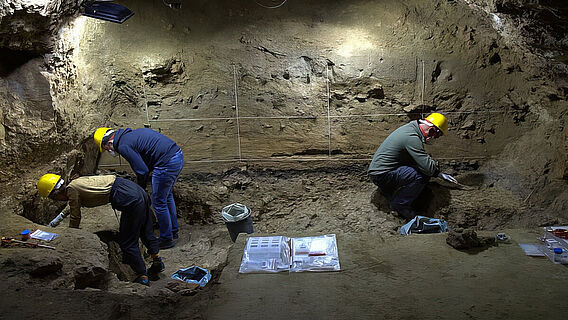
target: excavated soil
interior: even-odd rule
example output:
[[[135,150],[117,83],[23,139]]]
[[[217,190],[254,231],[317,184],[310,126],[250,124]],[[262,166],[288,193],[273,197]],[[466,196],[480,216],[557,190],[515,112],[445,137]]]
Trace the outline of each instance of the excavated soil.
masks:
[[[328,168],[329,169],[280,170],[243,167],[218,174],[189,174],[178,181],[175,195],[178,203],[181,229],[176,247],[160,252],[166,264],[166,271],[147,288],[127,282],[135,277],[131,270],[120,262],[120,254],[116,240],[118,222],[110,206],[84,210],[81,230],[68,229],[64,224],[54,229],[36,226],[62,235],[50,243],[58,248],[55,252],[44,249],[0,249],[1,281],[7,290],[16,293],[3,299],[1,306],[7,319],[20,315],[62,319],[80,317],[90,319],[105,317],[114,319],[155,317],[166,318],[201,319],[234,317],[259,319],[258,315],[250,315],[248,309],[225,304],[235,293],[258,289],[260,285],[241,277],[233,286],[218,278],[227,273],[234,277],[241,259],[244,240],[239,236],[239,245],[236,249],[220,216],[222,206],[235,202],[245,203],[252,211],[255,234],[265,235],[307,236],[334,233],[339,236],[340,257],[347,279],[328,278],[329,290],[337,290],[336,286],[345,286],[344,292],[354,297],[353,303],[363,299],[364,292],[350,287],[352,273],[358,274],[363,255],[353,255],[353,246],[375,247],[382,253],[421,247],[420,254],[442,255],[436,264],[452,263],[441,258],[453,250],[440,238],[425,247],[419,235],[407,241],[397,233],[404,221],[391,212],[387,200],[377,194],[375,186],[367,180],[365,171],[366,165]],[[533,214],[531,221],[522,221],[522,212],[528,210],[521,199],[504,190],[484,184],[481,178],[466,172],[455,176],[466,184],[470,184],[466,190],[449,188],[440,181],[431,181],[427,188],[429,197],[422,198],[418,206],[426,214],[447,219],[451,227],[464,226],[490,230],[489,235],[502,231],[504,226],[527,227],[538,221],[545,224],[553,218],[543,214]],[[166,289],[171,274],[179,269],[196,264],[209,269],[214,276],[209,285],[187,297]],[[388,291],[395,296],[403,296],[408,292],[423,292],[423,282],[411,281],[393,285]],[[389,270],[420,270],[423,257],[414,264],[403,258],[389,261]],[[22,218],[4,222],[1,232],[5,235],[24,228],[36,228]],[[527,272],[518,262],[516,267],[504,270],[502,286],[508,286],[510,272]],[[372,318],[379,305],[354,312],[363,318]],[[503,261],[498,252],[482,259],[487,263],[500,265]],[[517,261],[523,261],[521,250],[510,245],[508,254]],[[286,311],[270,302],[275,318],[286,319]],[[476,273],[475,268],[470,271],[468,264],[451,267],[457,272]],[[393,305],[388,308],[395,319],[407,313]],[[278,287],[263,287],[259,294],[275,293],[277,301]],[[499,275],[485,270],[482,277],[491,276],[497,288]],[[98,254],[89,261],[74,260],[71,256],[89,257],[91,251]],[[21,311],[32,302],[38,312]],[[535,243],[537,232],[531,237],[524,237],[524,241]],[[430,310],[432,317],[444,317],[445,311],[440,313]],[[50,264],[60,265],[60,269],[44,270]],[[450,294],[460,294],[461,287],[451,282],[456,291]],[[325,289],[316,275],[314,284]],[[71,310],[61,304],[78,305]],[[455,312],[466,313],[459,304]],[[397,273],[396,279],[404,279],[404,274]],[[33,300],[25,300],[22,296],[34,296]],[[43,274],[37,277],[37,270],[43,270]],[[404,288],[399,293],[396,288],[400,285]],[[298,314],[311,315],[307,310]],[[319,291],[307,294],[321,295]],[[456,279],[453,272],[449,279]]]

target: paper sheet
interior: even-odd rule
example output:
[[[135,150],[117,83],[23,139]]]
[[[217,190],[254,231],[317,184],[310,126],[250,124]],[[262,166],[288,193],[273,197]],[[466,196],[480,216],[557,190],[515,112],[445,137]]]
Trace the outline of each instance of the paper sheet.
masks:
[[[524,251],[527,256],[545,256],[545,254],[539,249],[541,246],[542,245],[530,244],[519,244],[519,245]]]
[[[50,241],[58,237],[58,235],[59,234],[42,231],[38,229],[31,234],[31,238],[41,240]]]

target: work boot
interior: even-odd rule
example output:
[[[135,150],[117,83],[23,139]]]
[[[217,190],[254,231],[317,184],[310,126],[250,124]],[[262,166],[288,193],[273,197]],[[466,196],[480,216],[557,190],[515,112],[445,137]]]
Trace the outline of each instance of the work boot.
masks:
[[[149,281],[148,276],[144,275],[140,275],[132,282],[137,283],[147,286],[149,286]]]
[[[160,257],[153,259],[152,265],[148,269],[148,273],[151,274],[155,274],[163,272],[165,270],[165,266],[163,262],[161,257]]]
[[[418,215],[419,215],[418,213],[411,209],[399,209],[397,211],[399,215],[400,216],[408,221],[412,220],[412,219]]]
[[[159,238],[159,246],[160,250],[168,249],[174,247],[175,245],[174,241],[171,239],[167,239]]]

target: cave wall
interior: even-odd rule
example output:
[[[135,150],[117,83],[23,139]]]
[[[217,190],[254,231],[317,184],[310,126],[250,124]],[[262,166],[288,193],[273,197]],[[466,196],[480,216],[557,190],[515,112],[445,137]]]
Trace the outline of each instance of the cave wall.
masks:
[[[84,20],[85,35],[79,47],[77,78],[80,104],[97,104],[104,117],[99,123],[117,126],[141,127],[145,124],[168,135],[181,145],[190,160],[262,159],[296,155],[328,155],[330,144],[332,153],[368,157],[391,130],[402,123],[435,109],[449,114],[451,121],[451,133],[442,144],[431,149],[436,156],[450,159],[481,158],[494,155],[516,138],[515,132],[526,114],[527,89],[521,67],[523,61],[503,43],[488,18],[481,17],[461,3],[440,1],[409,3],[395,1],[346,3],[332,1],[292,2],[277,10],[264,9],[249,1],[231,2],[191,2],[176,11],[154,2],[124,1],[136,14],[121,26],[89,19]],[[328,79],[330,98],[330,122],[327,117],[327,83]],[[239,98],[235,104],[235,88]],[[240,137],[240,156],[237,133]],[[236,106],[239,114],[237,127]]]
[[[511,0],[467,0],[466,2],[475,10],[490,17],[495,23],[496,30],[506,44],[517,51],[524,61],[520,66],[526,75],[523,79],[526,83],[527,93],[523,96],[525,108],[529,111],[523,120],[531,124],[530,129],[518,132],[518,139],[505,147],[498,157],[488,162],[485,168],[487,182],[511,190],[516,194],[522,195],[524,205],[532,212],[539,211],[551,213],[559,218],[546,222],[551,225],[568,217],[566,213],[568,195],[566,189],[568,163],[565,128],[568,93],[566,78],[568,70],[567,58],[568,46],[568,3],[547,0],[533,1]]]
[[[567,88],[562,50],[566,45],[565,33],[538,23],[540,17],[551,10],[553,18],[566,21],[562,5],[550,9],[548,2],[520,1],[290,1],[278,9],[264,9],[252,1],[183,1],[180,9],[169,8],[160,1],[119,1],[136,14],[121,25],[77,16],[77,2],[54,1],[46,10],[21,9],[23,1],[9,1],[18,5],[0,7],[0,32],[8,35],[1,46],[13,60],[21,52],[31,55],[17,67],[0,69],[2,117],[1,148],[7,174],[3,176],[11,191],[24,192],[21,198],[31,199],[30,208],[41,206],[32,184],[45,170],[83,174],[93,172],[98,157],[90,136],[99,125],[137,128],[148,126],[171,137],[181,146],[188,162],[186,169],[212,170],[218,166],[217,161],[198,166],[191,161],[304,158],[319,157],[369,159],[382,140],[398,125],[434,110],[446,113],[451,121],[449,134],[427,148],[445,163],[479,161],[488,181],[515,191],[540,207],[560,210],[566,207],[566,152],[564,124]],[[104,155],[100,161],[104,168],[127,169],[125,161]],[[30,33],[13,27],[16,22],[38,29]],[[26,182],[12,189],[10,180],[23,175]]]

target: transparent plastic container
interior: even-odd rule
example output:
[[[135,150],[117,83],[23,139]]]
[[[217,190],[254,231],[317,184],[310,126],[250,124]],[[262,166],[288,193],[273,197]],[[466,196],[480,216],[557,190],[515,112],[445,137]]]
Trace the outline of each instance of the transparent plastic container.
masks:
[[[545,239],[544,244],[540,249],[544,255],[550,259],[553,263],[558,264],[568,264],[568,250],[559,243],[553,239]]]
[[[315,271],[339,271],[340,267],[338,255],[337,243],[335,234],[329,234],[327,235],[310,237],[288,238],[283,236],[261,237],[248,237],[239,271],[241,273],[258,273],[288,271],[292,272]]]
[[[242,204],[238,203],[234,203],[224,207],[221,212],[223,220],[226,222],[236,222],[241,221],[245,219],[250,216],[250,211],[248,207]]]
[[[340,267],[338,255],[337,244],[335,234],[331,234],[327,235],[311,237],[292,238],[292,263],[290,269],[291,272],[313,271],[339,271]]]
[[[272,236],[270,237],[251,237],[247,239],[247,243],[244,250],[243,257],[239,271],[241,273],[268,272],[275,272],[288,271],[290,267],[290,253],[289,238],[282,236]]]
[[[554,256],[553,261],[554,263],[561,264],[568,264],[568,253],[567,251],[562,249],[563,248],[555,248],[553,251]]]
[[[552,248],[544,246],[541,249],[542,251],[553,263],[558,264],[568,264],[568,251],[562,248]]]
[[[540,249],[553,263],[558,264],[568,264],[568,240],[555,236],[552,232],[552,230],[559,229],[563,229],[568,228],[565,226],[561,226],[557,227],[544,227],[545,233],[543,237],[539,238],[543,243]]]

